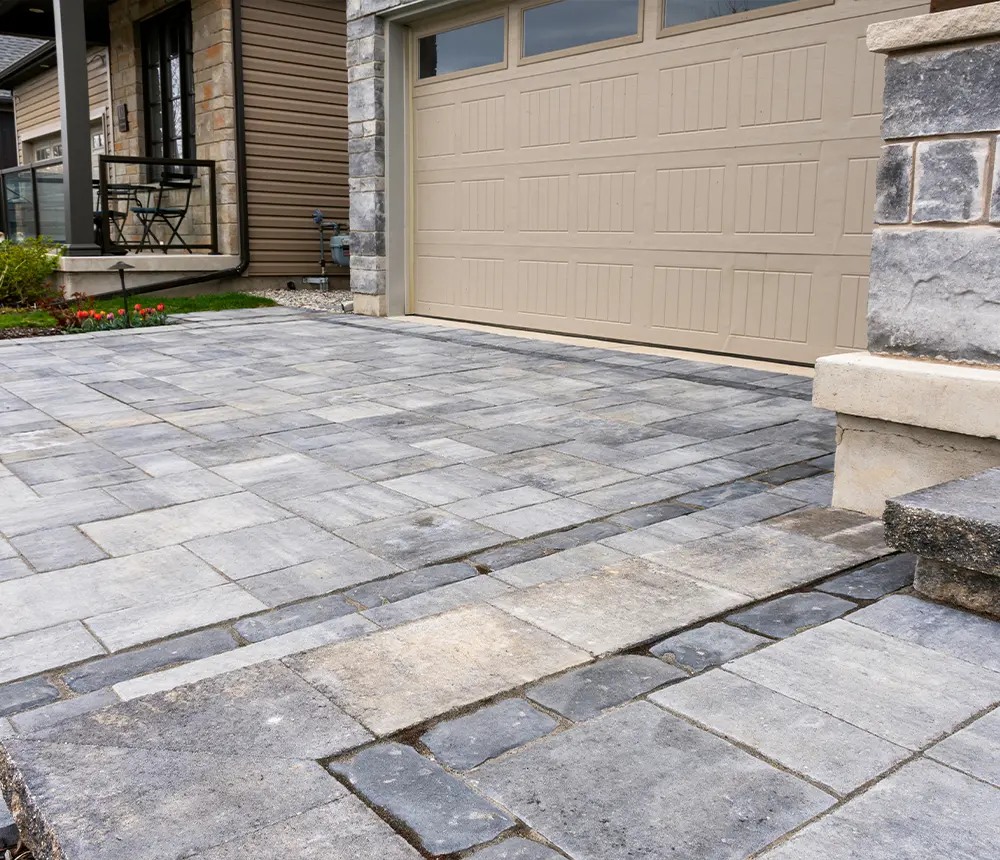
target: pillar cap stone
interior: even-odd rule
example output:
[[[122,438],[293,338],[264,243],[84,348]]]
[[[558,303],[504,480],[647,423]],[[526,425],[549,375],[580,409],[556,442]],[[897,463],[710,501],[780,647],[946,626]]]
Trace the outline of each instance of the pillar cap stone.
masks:
[[[987,4],[875,23],[869,26],[867,32],[867,48],[876,53],[891,53],[953,42],[1000,36],[1000,2],[992,2]]]

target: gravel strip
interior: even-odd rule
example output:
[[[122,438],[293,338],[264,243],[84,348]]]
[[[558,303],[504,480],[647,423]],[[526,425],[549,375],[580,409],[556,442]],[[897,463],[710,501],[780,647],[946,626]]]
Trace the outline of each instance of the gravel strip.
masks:
[[[54,327],[50,328],[28,327],[14,327],[12,328],[0,329],[0,340],[9,339],[50,336],[64,334],[61,329]]]
[[[290,290],[286,288],[272,288],[246,291],[248,294],[268,298],[283,306],[294,307],[340,313],[345,313],[343,303],[352,301],[351,291],[341,290],[331,290],[327,292],[323,292],[317,289],[300,289]]]

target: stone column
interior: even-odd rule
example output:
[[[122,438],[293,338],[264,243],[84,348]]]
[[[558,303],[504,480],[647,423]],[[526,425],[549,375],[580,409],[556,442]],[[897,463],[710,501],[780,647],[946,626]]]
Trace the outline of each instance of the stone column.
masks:
[[[356,314],[386,315],[387,261],[386,178],[386,23],[379,15],[408,4],[405,0],[347,0],[347,33],[350,226],[352,237],[351,287]]]
[[[887,55],[882,131],[885,144],[878,170],[868,312],[868,353],[826,357],[817,363],[814,403],[839,413],[834,504],[880,516],[886,499],[1000,464],[1000,160],[997,156],[1000,127],[1000,2],[979,6],[871,25],[868,32],[868,49]]]

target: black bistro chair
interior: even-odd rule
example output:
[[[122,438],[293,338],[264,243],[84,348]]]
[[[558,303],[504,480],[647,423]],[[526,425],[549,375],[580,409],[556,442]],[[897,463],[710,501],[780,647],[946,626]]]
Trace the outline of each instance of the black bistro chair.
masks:
[[[163,172],[157,185],[150,189],[149,205],[132,207],[131,211],[135,214],[143,229],[142,235],[137,249],[140,253],[147,245],[151,250],[156,244],[165,254],[175,240],[189,253],[193,252],[179,232],[188,211],[195,179],[192,175],[177,173]],[[152,231],[155,224],[163,224],[169,232],[166,239],[162,240]]]
[[[136,188],[128,184],[115,183],[107,186],[107,208],[106,212],[109,234],[107,248],[112,251],[127,251],[131,245],[125,234],[125,228],[129,213],[132,208],[133,204],[140,204]],[[95,213],[95,222],[98,234],[100,234],[102,222],[100,208]],[[105,247],[102,241],[100,246]]]

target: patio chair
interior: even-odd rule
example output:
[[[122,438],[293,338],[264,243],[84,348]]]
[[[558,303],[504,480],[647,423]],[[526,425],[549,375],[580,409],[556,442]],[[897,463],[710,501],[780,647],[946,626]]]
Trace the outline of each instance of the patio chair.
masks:
[[[132,207],[132,211],[140,221],[143,231],[137,250],[140,252],[148,245],[152,251],[154,244],[166,253],[175,240],[189,253],[193,252],[179,232],[189,208],[195,176],[164,171],[157,185],[150,188],[150,205]],[[165,241],[161,240],[153,231],[155,224],[162,224],[170,231]]]
[[[107,188],[107,216],[109,237],[108,246],[109,250],[120,249],[129,250],[130,244],[125,234],[125,226],[132,204],[139,204],[137,188],[128,184],[109,184]],[[102,212],[98,209],[95,213],[95,223],[100,234],[100,228]]]

